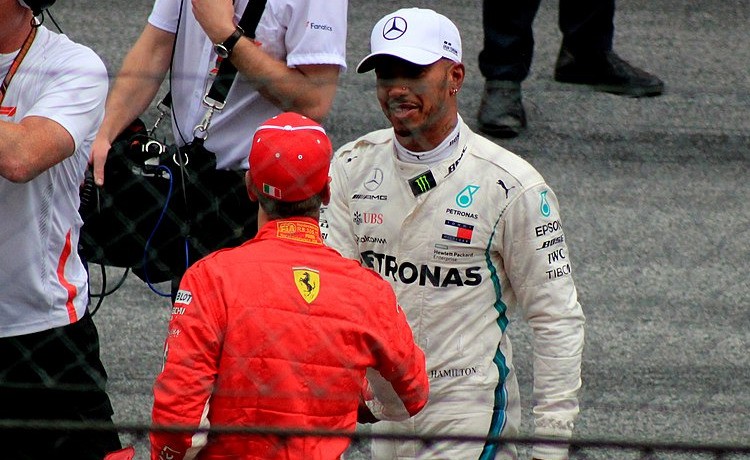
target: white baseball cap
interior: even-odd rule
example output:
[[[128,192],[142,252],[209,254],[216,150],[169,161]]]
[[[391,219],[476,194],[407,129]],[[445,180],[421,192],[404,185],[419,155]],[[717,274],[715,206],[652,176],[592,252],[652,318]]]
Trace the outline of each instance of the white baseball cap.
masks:
[[[380,19],[373,28],[371,35],[371,53],[360,62],[356,69],[358,73],[368,72],[374,68],[377,56],[386,55],[394,56],[418,65],[430,65],[443,57],[460,63],[462,58],[461,38],[458,29],[450,19],[430,9],[414,8],[404,8],[389,14]]]

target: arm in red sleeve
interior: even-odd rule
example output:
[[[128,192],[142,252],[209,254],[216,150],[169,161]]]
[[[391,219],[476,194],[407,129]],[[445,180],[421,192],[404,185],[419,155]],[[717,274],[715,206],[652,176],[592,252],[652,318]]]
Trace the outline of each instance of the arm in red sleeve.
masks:
[[[412,332],[403,311],[396,301],[395,296],[387,283],[381,280],[384,302],[378,314],[380,320],[379,331],[383,332],[382,341],[378,346],[378,365],[376,369],[368,369],[367,376],[369,388],[365,398],[365,403],[375,417],[382,420],[403,420],[418,413],[428,401],[429,384],[426,372],[424,352],[415,344]]]
[[[225,322],[225,311],[222,305],[215,301],[214,292],[220,292],[212,288],[210,274],[203,270],[204,266],[200,262],[188,270],[183,279],[173,309],[164,351],[164,366],[154,385],[154,402],[152,418],[154,426],[186,426],[186,432],[151,432],[151,460],[171,459],[170,460],[192,459],[206,443],[206,433],[196,433],[198,427],[209,428],[209,401],[217,374],[218,362]]]

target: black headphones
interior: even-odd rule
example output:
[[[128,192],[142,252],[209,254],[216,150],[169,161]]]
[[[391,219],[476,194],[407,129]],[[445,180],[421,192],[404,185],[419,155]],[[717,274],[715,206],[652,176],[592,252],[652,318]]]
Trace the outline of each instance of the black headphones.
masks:
[[[45,10],[54,4],[56,0],[22,0],[32,11],[34,16],[38,16]]]

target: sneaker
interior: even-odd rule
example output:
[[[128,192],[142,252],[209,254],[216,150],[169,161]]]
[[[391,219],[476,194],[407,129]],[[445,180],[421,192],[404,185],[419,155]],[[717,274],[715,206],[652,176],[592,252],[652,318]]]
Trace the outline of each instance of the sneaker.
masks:
[[[521,83],[509,81],[489,80],[485,82],[484,92],[482,97],[478,114],[478,127],[481,132],[494,137],[503,138],[514,138],[526,127],[526,117],[522,102]]]
[[[554,77],[557,82],[587,85],[598,91],[634,97],[655,96],[661,95],[664,89],[664,84],[658,77],[630,64],[611,51],[599,59],[587,60],[577,60],[575,56],[564,48],[560,49],[555,69]]]

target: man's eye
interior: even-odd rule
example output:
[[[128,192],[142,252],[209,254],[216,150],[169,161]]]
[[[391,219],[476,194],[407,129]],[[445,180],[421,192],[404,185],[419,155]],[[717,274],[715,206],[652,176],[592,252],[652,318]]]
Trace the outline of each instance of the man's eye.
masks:
[[[394,68],[383,66],[375,69],[376,77],[382,80],[391,80],[399,78],[412,79],[420,78],[426,71],[429,66],[409,65],[400,65]]]

